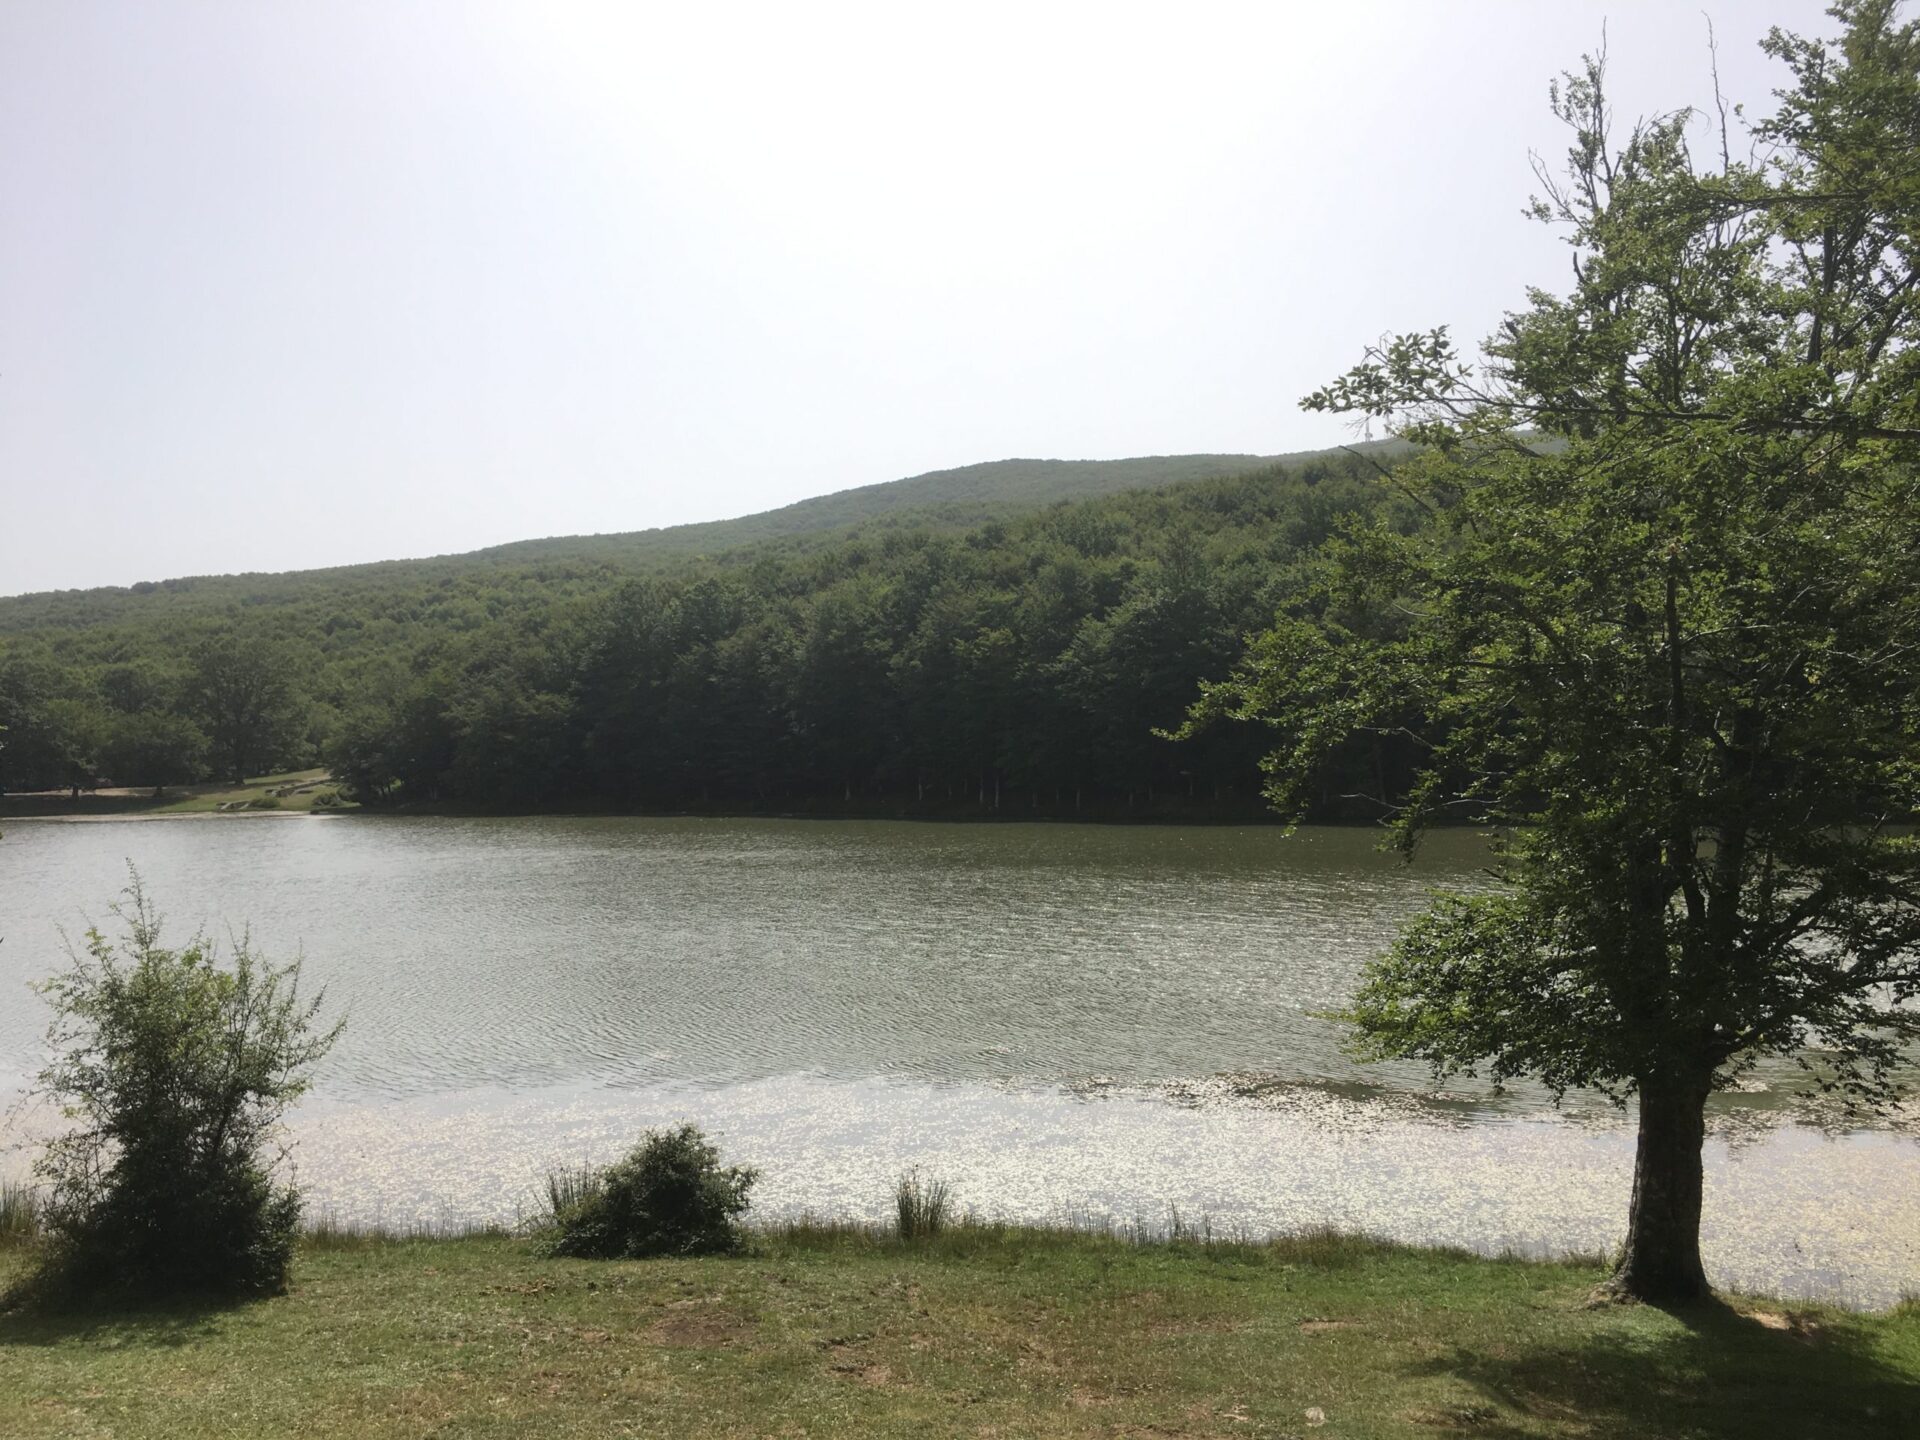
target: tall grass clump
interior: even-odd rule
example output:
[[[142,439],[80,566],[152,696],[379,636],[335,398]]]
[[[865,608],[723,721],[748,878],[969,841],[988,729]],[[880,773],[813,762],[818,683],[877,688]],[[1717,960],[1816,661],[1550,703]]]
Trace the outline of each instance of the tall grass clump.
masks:
[[[904,1241],[937,1236],[945,1230],[951,1217],[951,1191],[948,1182],[939,1178],[924,1179],[916,1166],[904,1173],[896,1184],[897,1234]]]
[[[583,1163],[579,1165],[547,1172],[546,1190],[551,1218],[556,1224],[565,1216],[598,1197],[604,1188],[604,1169]]]
[[[498,1222],[469,1220],[438,1222],[415,1220],[396,1224],[384,1222],[347,1222],[331,1211],[304,1217],[300,1231],[301,1248],[314,1251],[355,1252],[382,1246],[485,1240],[505,1240],[524,1233],[522,1227]]]
[[[48,1144],[38,1164],[40,1219],[49,1243],[28,1289],[49,1300],[117,1291],[159,1296],[186,1292],[260,1294],[285,1290],[300,1214],[300,1196],[281,1176],[274,1132],[287,1107],[307,1089],[309,1071],[333,1045],[340,1027],[319,1025],[320,998],[300,996],[298,963],[278,967],[259,956],[243,933],[225,957],[202,935],[176,950],[162,947],[160,920],[134,876],[126,905],[114,907],[127,932],[116,942],[91,929],[67,969],[40,987],[54,1011],[48,1038],[52,1059],[35,1086],[75,1122]]]
[[[33,1241],[40,1234],[40,1203],[38,1191],[30,1185],[0,1180],[0,1246],[24,1244]]]
[[[670,1130],[650,1131],[626,1158],[602,1170],[559,1171],[548,1176],[549,1199],[555,1215],[542,1247],[551,1255],[593,1258],[633,1258],[664,1255],[725,1254],[740,1249],[746,1236],[738,1222],[758,1173],[749,1167],[721,1165],[718,1152],[695,1125],[685,1124]]]

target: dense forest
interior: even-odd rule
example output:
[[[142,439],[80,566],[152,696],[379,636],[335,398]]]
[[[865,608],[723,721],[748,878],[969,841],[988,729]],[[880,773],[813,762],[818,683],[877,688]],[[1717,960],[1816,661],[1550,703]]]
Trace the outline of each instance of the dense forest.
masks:
[[[0,601],[0,776],[11,790],[111,784],[155,786],[325,763],[365,802],[498,808],[862,808],[1110,814],[1257,808],[1262,730],[1224,725],[1176,745],[1155,732],[1179,724],[1203,680],[1222,678],[1287,597],[1300,562],[1352,515],[1404,526],[1374,457],[1335,452],[1304,463],[1036,507],[1015,502],[961,525],[948,506],[886,509],[862,525],[762,540],[706,557],[549,548],[520,560],[508,553],[273,577],[269,585],[231,580]],[[1353,755],[1356,776],[1329,776],[1326,803],[1349,787],[1372,791],[1395,757],[1371,746]]]
[[[1403,457],[1411,448],[1398,440],[1376,440],[1350,447],[1270,457],[1206,454],[1091,461],[1014,459],[988,462],[827,494],[759,514],[634,532],[564,536],[512,542],[462,554],[279,573],[241,573],[142,580],[129,585],[0,596],[0,637],[40,630],[191,622],[233,613],[235,607],[302,606],[431,587],[437,582],[534,570],[540,586],[593,586],[611,568],[632,573],[715,557],[736,557],[749,547],[779,540],[790,548],[829,545],[857,529],[960,530],[1060,502],[1246,474],[1267,467],[1298,469],[1353,452],[1384,462]]]

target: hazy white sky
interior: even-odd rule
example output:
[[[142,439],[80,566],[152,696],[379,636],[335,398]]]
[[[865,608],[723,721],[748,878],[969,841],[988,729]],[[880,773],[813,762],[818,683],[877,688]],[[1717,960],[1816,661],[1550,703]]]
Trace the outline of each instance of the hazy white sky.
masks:
[[[572,3],[0,0],[0,593],[442,553],[532,536],[632,529],[747,513],[833,490],[986,459],[1300,449],[1346,438],[1343,425],[1295,407],[1380,332],[1446,323],[1477,339],[1531,282],[1559,283],[1564,249],[1518,213],[1531,188],[1526,152],[1565,148],[1545,108],[1546,81],[1607,33],[1622,112],[1706,102],[1712,93],[1702,5],[1630,0],[1125,5]],[[1718,31],[1723,88],[1760,109],[1779,75],[1754,46],[1770,24],[1824,34],[1820,0],[1703,0]]]

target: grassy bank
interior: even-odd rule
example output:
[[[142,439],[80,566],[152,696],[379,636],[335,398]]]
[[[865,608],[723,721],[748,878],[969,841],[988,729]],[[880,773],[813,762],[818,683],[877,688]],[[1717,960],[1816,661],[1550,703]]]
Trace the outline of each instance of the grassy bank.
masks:
[[[288,813],[355,808],[322,768],[259,777],[241,784],[223,782],[171,787],[162,792],[118,789],[97,791],[20,793],[0,797],[0,817],[27,818],[100,818],[117,816]]]
[[[1493,1261],[1329,1237],[1259,1245],[1137,1245],[1099,1235],[967,1228],[914,1244],[836,1230],[773,1234],[746,1258],[622,1263],[543,1260],[515,1239],[308,1243],[291,1296],[247,1306],[55,1317],[0,1315],[0,1433],[8,1437],[417,1436],[1480,1436],[1907,1437],[1920,1432],[1920,1307],[1876,1317],[1744,1302],[1681,1313],[1586,1305],[1600,1272],[1590,1267]],[[0,1250],[1,1277],[23,1252]]]

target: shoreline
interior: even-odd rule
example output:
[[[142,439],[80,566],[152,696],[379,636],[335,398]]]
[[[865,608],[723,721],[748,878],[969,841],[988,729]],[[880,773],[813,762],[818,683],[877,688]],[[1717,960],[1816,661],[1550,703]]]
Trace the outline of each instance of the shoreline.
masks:
[[[97,823],[115,821],[210,820],[257,818],[319,818],[525,820],[572,819],[719,820],[837,822],[893,822],[933,825],[986,826],[1033,824],[1109,828],[1179,828],[1284,830],[1290,824],[1268,811],[1229,815],[1167,812],[1150,815],[1072,814],[1025,812],[962,813],[880,809],[804,810],[671,809],[568,807],[549,809],[500,809],[425,802],[411,805],[364,805],[352,803],[322,809],[142,810],[104,810],[97,813],[13,812],[0,807],[0,825],[26,822]],[[1385,832],[1381,826],[1366,819],[1306,820],[1300,828]],[[1473,830],[1475,826],[1434,826],[1434,830]]]
[[[312,1096],[288,1119],[295,1173],[310,1210],[338,1226],[436,1234],[512,1225],[538,1210],[547,1172],[614,1160],[647,1129],[689,1121],[705,1130],[729,1161],[761,1169],[755,1211],[772,1224],[822,1217],[868,1225],[885,1221],[897,1175],[913,1167],[951,1183],[957,1210],[1011,1225],[1165,1232],[1172,1218],[1249,1242],[1328,1228],[1398,1244],[1545,1260],[1606,1253],[1619,1241],[1631,1179],[1633,1132],[1627,1117],[1518,1115],[1466,1124],[1442,1109],[1417,1110],[1396,1095],[1366,1104],[1308,1091],[1274,1104],[1231,1101],[1198,1107],[1149,1093],[1089,1096],[1058,1090],[791,1076],[718,1088],[686,1083],[617,1086],[601,1083],[423,1093],[404,1098]],[[1728,1290],[1871,1311],[1920,1289],[1920,1142],[1895,1131],[1821,1132],[1787,1120],[1760,1130],[1736,1121],[1708,1138],[1705,1249],[1714,1284]]]
[[[196,821],[246,819],[310,819],[357,812],[344,809],[330,811],[300,810],[245,810],[221,812],[213,810],[148,812],[142,811],[107,812],[95,814],[0,814],[0,824],[34,823],[85,824],[127,822]]]
[[[1203,1232],[1226,1244],[1261,1246],[1312,1233],[1339,1233],[1399,1247],[1552,1264],[1610,1253],[1618,1243],[1631,1176],[1633,1130],[1623,1118],[1514,1116],[1470,1127],[1390,1101],[1366,1111],[1316,1095],[1284,1110],[1231,1103],[1202,1111],[1167,1098],[1021,1091],[956,1096],[956,1087],[880,1080],[833,1083],[790,1077],[734,1087],[570,1085],[523,1093],[492,1089],[394,1099],[313,1097],[291,1114],[285,1138],[310,1222],[334,1232],[426,1238],[518,1230],[542,1209],[546,1174],[617,1159],[645,1130],[689,1121],[702,1127],[730,1162],[760,1168],[754,1223],[776,1227],[816,1221],[868,1229],[885,1226],[897,1177],[911,1168],[951,1184],[957,1213],[989,1225],[1152,1240]],[[1735,1125],[1709,1134],[1703,1247],[1715,1289],[1861,1313],[1879,1313],[1920,1291],[1920,1143],[1898,1131],[1823,1132],[1787,1121],[1758,1132]],[[0,1180],[26,1181],[28,1153],[46,1126],[13,1109],[0,1153]]]

